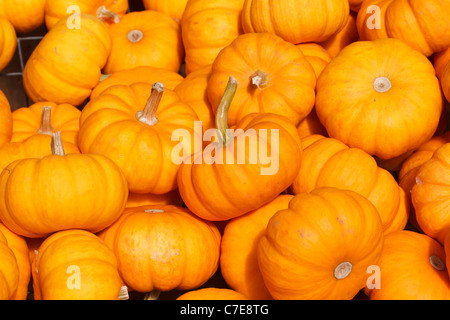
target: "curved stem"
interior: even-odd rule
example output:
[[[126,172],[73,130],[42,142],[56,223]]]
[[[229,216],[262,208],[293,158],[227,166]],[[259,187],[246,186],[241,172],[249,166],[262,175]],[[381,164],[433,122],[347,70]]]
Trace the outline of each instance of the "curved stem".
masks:
[[[64,150],[60,132],[59,131],[52,134],[51,146],[52,154],[54,155],[65,156],[65,152]]]
[[[157,82],[153,84],[151,94],[143,110],[138,112],[136,116],[138,120],[148,125],[153,126],[157,124],[158,120],[156,116],[156,112],[164,91],[164,84]]]
[[[225,146],[230,140],[231,136],[229,133],[227,116],[228,118],[228,111],[237,89],[238,83],[236,79],[232,76],[230,76],[225,90],[218,107],[215,120],[216,128],[219,131],[221,140]]]
[[[107,20],[111,20],[116,24],[120,21],[120,17],[115,13],[107,9],[105,5],[102,6],[98,8],[96,14],[99,19],[103,21]]]
[[[39,134],[43,134],[52,135],[53,131],[53,129],[51,125],[51,107],[49,106],[44,106],[42,109],[40,124],[38,131]]]

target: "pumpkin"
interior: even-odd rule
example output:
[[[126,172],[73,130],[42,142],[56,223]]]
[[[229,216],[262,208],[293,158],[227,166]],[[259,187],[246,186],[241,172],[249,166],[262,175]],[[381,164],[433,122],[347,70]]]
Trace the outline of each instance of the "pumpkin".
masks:
[[[28,292],[31,275],[31,265],[29,259],[29,255],[28,246],[25,238],[10,231],[4,224],[0,222],[0,231],[4,236],[7,240],[8,246],[14,254],[17,264],[19,272],[19,276],[18,285],[16,290],[12,296],[10,300],[26,300],[28,296]]]
[[[380,259],[377,264],[380,287],[369,291],[370,300],[446,300],[450,299],[450,279],[445,267],[445,252],[443,247],[436,241],[430,237],[424,234],[407,230],[400,230],[390,234],[385,237]]]
[[[179,71],[184,55],[184,51],[179,24],[165,14],[155,11],[145,10],[139,11],[131,12],[121,17],[118,23],[111,25],[109,30],[112,38],[112,49],[105,66],[104,65],[103,72],[109,74],[122,70],[131,69],[140,66],[152,66],[170,70],[175,72]]]
[[[318,77],[327,64],[331,61],[332,58],[325,48],[319,44],[315,43],[303,43],[296,46],[300,48],[305,57],[312,66],[315,72],[317,78]]]
[[[20,273],[17,261],[13,251],[11,249],[8,244],[7,238],[6,238],[0,229],[0,300],[12,300],[17,289],[18,290]]]
[[[339,52],[348,45],[354,42],[359,40],[359,36],[356,24],[356,19],[357,15],[355,12],[351,12],[349,16],[346,24],[343,29],[342,29],[337,33],[333,35],[323,42],[318,43],[328,52],[328,54],[333,58],[338,55]]]
[[[77,146],[77,137],[79,129],[79,119],[81,114],[80,110],[73,106],[68,104],[62,104],[58,105],[51,102],[39,102],[27,107],[25,107],[14,110],[12,114],[13,118],[13,134],[11,140],[13,142],[21,142],[36,134],[44,134],[51,135],[55,132],[60,132],[62,140]]]
[[[321,123],[314,108],[313,109],[308,116],[299,123],[297,127],[298,133],[300,138],[304,138],[311,135],[317,135],[328,136],[326,129]]]
[[[448,18],[450,14],[450,7],[448,1],[436,0],[411,0],[407,1],[401,0],[365,0],[362,4],[358,14],[357,22],[358,30],[362,40],[372,40],[382,38],[395,38],[404,42],[414,49],[428,57],[434,53],[442,51],[450,46],[450,40],[447,36],[450,32],[450,22]]]
[[[434,53],[433,60],[433,64],[435,68],[436,74],[439,79],[441,79],[445,68],[446,66],[450,61],[450,47],[448,47],[448,48],[442,51],[435,54]]]
[[[205,287],[207,288],[201,288],[196,290],[192,290],[184,293],[179,296],[176,300],[197,300],[206,301],[210,300],[227,301],[250,300],[240,293],[234,290],[227,288]],[[227,311],[232,312],[232,309]]]
[[[318,187],[330,187],[351,190],[360,194],[368,199],[376,207],[381,219],[384,233],[388,233],[394,230],[403,229],[407,224],[409,213],[409,202],[404,190],[400,188],[394,177],[387,171],[377,166],[376,162],[369,154],[358,148],[350,148],[340,141],[332,138],[328,138],[318,135],[312,135],[302,139],[303,152],[301,168],[291,187],[293,194],[309,192]]]
[[[111,49],[111,37],[105,24],[92,15],[80,14],[81,29],[71,29],[66,26],[67,19],[62,19],[46,34],[33,51],[25,66],[23,74],[23,82],[25,91],[32,102],[49,101],[59,104],[67,103],[76,106],[84,102],[100,79],[101,70],[105,64]],[[73,62],[76,56],[77,64]]]
[[[149,205],[125,209],[121,217],[112,225],[98,234],[101,239],[111,248],[117,257],[119,272],[125,284],[130,288],[138,292],[149,292],[155,290],[164,291],[177,290],[189,290],[201,286],[216,272],[219,263],[220,243],[221,237],[217,228],[213,223],[201,220],[185,208],[171,205]]]
[[[271,113],[280,114],[288,118],[296,125],[310,113],[314,105],[316,78],[314,70],[299,48],[275,35],[268,33],[252,33],[239,36],[219,53],[213,64],[211,74],[208,83],[207,94],[215,114],[230,74],[239,82],[239,86],[228,113],[228,125],[233,126],[246,115],[252,113]]]
[[[188,0],[179,0],[167,2],[168,1],[148,0],[143,0],[143,5],[146,10],[151,10],[163,13],[169,16],[177,22],[180,22],[187,4]]]
[[[98,236],[85,230],[74,229],[57,232],[45,239],[39,248],[37,256],[34,261],[33,277],[34,300],[118,300],[122,284],[117,265],[117,260],[114,254]]]
[[[448,208],[448,200],[449,170],[448,168],[450,160],[450,143],[446,143],[435,150],[432,157],[427,161],[421,165],[416,174],[415,183],[411,191],[411,198],[415,211],[417,222],[423,232],[443,244],[446,230],[450,225],[450,211]]]
[[[297,174],[301,164],[301,143],[295,127],[289,119],[280,115],[260,113],[246,116],[230,131],[227,122],[227,113],[238,86],[237,80],[231,76],[216,115],[216,129],[213,141],[201,151],[196,152],[189,158],[185,158],[182,163],[177,177],[179,192],[186,206],[194,213],[204,219],[214,221],[224,221],[241,215],[258,208],[274,199],[290,185]],[[267,152],[271,148],[269,157]]]
[[[15,53],[17,45],[17,39],[16,32],[14,28],[10,22],[5,18],[0,16],[0,72],[9,64],[13,57]]]
[[[265,285],[259,269],[256,251],[259,241],[263,236],[270,218],[278,211],[288,208],[289,202],[294,196],[292,195],[284,194],[258,209],[236,218],[230,220],[226,226],[222,237],[220,263],[221,274],[228,285],[236,291],[253,300],[271,300],[272,298]]]
[[[58,231],[77,228],[97,232],[107,227],[119,217],[125,207],[128,191],[126,180],[120,169],[109,159],[101,155],[81,154],[65,154],[59,133],[54,133],[52,140],[52,154],[40,159],[24,159],[15,161],[6,167],[0,176],[0,220],[12,231],[23,236],[33,238],[41,238]]]
[[[176,86],[174,90],[183,102],[191,106],[195,111],[199,119],[202,123],[203,132],[209,129],[215,127],[215,117],[210,103],[207,96],[207,89],[208,81],[211,70],[211,65],[201,67],[187,75],[185,79]]]
[[[179,143],[171,138],[176,129],[186,131],[190,138],[180,143],[189,154],[193,152],[192,141],[198,136],[194,131],[194,123],[198,118],[194,110],[180,100],[177,94],[171,90],[165,89],[162,83],[157,82],[154,86],[144,83],[138,83],[127,86],[122,85],[110,87],[104,91],[95,99],[90,101],[83,109],[80,120],[80,129],[78,142],[80,149],[83,153],[91,153],[104,155],[114,161],[122,170],[127,180],[130,192],[139,193],[165,194],[177,188],[176,178],[180,164],[173,161],[172,151]]]
[[[7,98],[0,89],[0,148],[10,141],[12,135],[13,125],[11,109],[9,102]]]
[[[449,62],[444,69],[443,73],[442,74],[441,80],[440,80],[443,92],[448,102],[449,101],[450,103],[450,62]]]
[[[320,42],[324,41],[341,30],[346,24],[349,14],[349,4],[347,0],[323,0],[315,1],[313,6],[309,1],[303,0],[285,0],[281,1],[263,0],[246,0],[242,12],[242,25],[245,33],[263,33],[268,32],[273,33],[294,44],[309,42]]]
[[[14,28],[17,32],[22,34],[27,33],[33,31],[39,27],[44,24],[44,9],[46,0],[3,0],[0,4],[0,15],[6,18],[12,24]]]
[[[400,187],[404,189],[409,201],[411,201],[411,191],[416,182],[416,177],[419,170],[422,165],[432,158],[434,151],[445,144],[450,142],[450,130],[442,135],[434,136],[428,141],[423,144],[415,151],[404,160],[398,173],[398,182]],[[409,220],[415,228],[420,229],[415,216],[414,206],[411,205]]]
[[[296,195],[289,203],[288,209],[277,211],[269,221],[264,236],[260,239],[257,249],[257,256],[260,270],[267,288],[275,300],[351,300],[366,284],[368,267],[377,264],[383,245],[383,234],[380,216],[371,202],[361,195],[353,191],[327,187],[318,187],[311,192]]]
[[[53,0],[49,1],[46,1],[45,8],[45,23],[48,30],[51,30],[57,23],[61,19],[70,14],[87,14],[95,16],[109,24],[117,23],[123,15],[125,15],[128,9],[128,0],[88,0],[90,1],[82,0]]]
[[[227,46],[239,35],[243,33],[241,25],[240,14],[245,0],[214,0],[210,1],[196,0],[190,0],[186,5],[183,17],[181,23],[182,38],[185,50],[185,65],[186,75],[202,66],[212,64],[217,55],[223,48]]]
[[[357,147],[381,159],[391,159],[416,149],[433,136],[438,126],[443,108],[443,97],[431,62],[423,55],[397,39],[380,39],[372,41],[358,41],[349,45],[324,68],[317,82],[316,111],[320,121],[325,127],[330,137],[336,138],[351,147]]]
[[[450,277],[450,232],[447,232],[445,239],[444,246],[444,250],[446,259],[445,262],[447,271]]]
[[[103,91],[110,87],[117,85],[130,85],[134,83],[141,82],[152,84],[159,82],[163,83],[166,89],[174,90],[176,86],[184,80],[184,77],[178,73],[165,69],[148,66],[141,66],[126,70],[119,71],[108,75],[103,74],[101,80],[94,88],[90,96],[90,100],[92,100],[99,96]]]
[[[126,205],[126,207],[136,207],[146,205],[173,205],[182,206],[183,203],[180,195],[179,194],[178,190],[174,190],[165,194],[159,195],[153,194],[149,194],[129,193]]]

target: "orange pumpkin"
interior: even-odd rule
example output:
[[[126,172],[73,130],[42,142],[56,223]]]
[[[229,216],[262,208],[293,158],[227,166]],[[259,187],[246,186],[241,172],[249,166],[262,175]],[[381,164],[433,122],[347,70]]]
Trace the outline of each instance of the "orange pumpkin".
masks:
[[[391,159],[416,149],[434,135],[438,126],[443,108],[443,97],[431,62],[423,55],[397,39],[380,39],[372,41],[358,41],[349,45],[324,68],[317,82],[316,111],[320,121],[325,127],[330,137],[336,138],[351,147],[357,147],[381,159]]]
[[[318,77],[327,64],[331,61],[332,58],[325,48],[319,44],[315,43],[303,43],[296,46],[300,48],[305,57],[312,66],[314,70],[317,78]]]
[[[196,0],[190,0],[186,5],[184,13],[181,22],[182,39],[185,49],[185,61],[186,75],[202,66],[212,64],[217,55],[223,48],[227,46],[239,35],[243,33],[240,18],[241,11],[245,0],[214,0],[210,1]]]
[[[446,258],[445,265],[446,263],[446,268],[450,278],[450,232],[447,232],[445,239],[444,245],[444,249]]]
[[[9,64],[13,57],[15,53],[17,45],[17,39],[16,32],[14,28],[10,22],[5,18],[0,16],[0,72]]]
[[[332,187],[351,190],[362,195],[372,202],[380,215],[384,232],[388,233],[405,227],[407,223],[409,214],[409,202],[403,189],[401,189],[393,176],[387,171],[377,166],[376,162],[369,154],[358,148],[350,148],[338,140],[317,135],[312,135],[302,139],[303,152],[301,168],[291,187],[294,194],[309,192],[318,187]]]
[[[192,290],[182,294],[175,300],[200,300],[205,301],[209,300],[226,301],[230,301],[247,300],[249,299],[237,291],[227,288],[206,287],[208,288],[201,288],[196,290]],[[228,312],[232,312],[231,308]]]
[[[9,102],[7,98],[0,89],[0,148],[10,141],[12,135],[13,125],[11,109]]]
[[[326,41],[318,43],[326,50],[327,50],[328,54],[333,58],[338,55],[341,50],[350,44],[358,40],[359,40],[359,36],[356,24],[356,18],[357,16],[355,12],[351,12],[349,16],[346,24],[343,29],[342,29],[337,33],[328,38]]]
[[[443,92],[448,102],[449,101],[450,103],[450,62],[449,62],[444,69],[443,74],[442,72],[441,80],[440,80]]]
[[[39,27],[44,24],[44,8],[47,1],[45,0],[4,0],[0,2],[0,15],[6,18],[13,26],[16,31],[23,34],[33,31]]]
[[[69,14],[87,14],[95,16],[100,19],[101,19],[107,23],[117,23],[122,16],[125,15],[128,9],[128,0],[88,0],[90,1],[82,0],[53,0],[49,1],[46,1],[45,8],[45,23],[48,30],[52,29],[57,23],[61,19]]]
[[[66,19],[61,19],[44,37],[33,51],[24,68],[23,79],[24,88],[28,96],[33,102],[46,101],[51,101],[58,104],[66,103],[77,106],[83,103],[89,96],[100,79],[101,71],[106,62],[111,49],[111,38],[107,26],[93,15],[80,14],[80,28],[68,28]],[[73,63],[76,56],[77,63]]]
[[[122,17],[118,23],[111,25],[109,30],[112,38],[112,49],[105,66],[104,65],[103,72],[109,74],[123,70],[132,69],[139,66],[151,66],[178,72],[180,68],[184,55],[184,51],[179,24],[168,16],[159,12],[148,10],[138,11],[128,13]]]
[[[16,290],[10,300],[25,300],[28,298],[28,294],[29,284],[31,276],[31,265],[29,259],[29,255],[28,246],[25,238],[12,232],[4,224],[0,222],[0,231],[5,237],[7,241],[9,247],[14,254],[17,264],[19,272],[19,276],[18,285]]]
[[[444,248],[436,241],[424,234],[407,230],[402,230],[391,233],[385,237],[380,259],[377,264],[378,271],[379,288],[374,288],[368,292],[371,300],[450,300],[450,279],[445,267],[445,260],[446,258]]]
[[[152,85],[156,82],[160,82],[163,83],[166,89],[174,90],[176,86],[184,80],[184,77],[178,73],[165,69],[147,66],[142,66],[127,70],[119,71],[109,75],[103,75],[101,80],[94,88],[90,96],[90,100],[92,100],[99,96],[103,91],[110,87],[118,85],[130,85],[134,83],[141,82],[147,83]]]
[[[207,88],[209,76],[211,72],[211,65],[203,66],[192,72],[181,82],[176,86],[174,90],[183,102],[191,106],[195,111],[202,124],[203,132],[209,129],[215,127],[215,117],[210,103],[207,96]]]
[[[284,194],[258,209],[236,218],[232,219],[227,223],[222,237],[220,263],[221,274],[228,285],[236,291],[253,300],[271,300],[272,298],[266,287],[258,266],[257,253],[256,249],[260,240],[263,236],[270,218],[277,212],[284,209],[287,209],[290,201],[294,196],[292,195]]]
[[[61,230],[80,228],[93,232],[97,232],[105,228],[115,221],[123,211],[128,195],[127,183],[123,174],[114,162],[101,155],[79,154],[65,154],[59,134],[55,133],[52,140],[52,154],[41,159],[25,159],[15,161],[6,167],[0,176],[0,220],[12,231],[23,236],[33,238],[40,238]]]
[[[56,232],[44,240],[39,248],[37,256],[34,261],[32,270],[34,295],[34,300],[118,300],[122,284],[117,265],[117,260],[114,254],[98,236],[85,230],[74,229]]]
[[[189,139],[181,142],[188,157],[193,151],[193,141],[196,137],[194,130],[194,123],[198,118],[194,110],[189,106],[181,102],[177,94],[171,90],[165,89],[161,83],[156,83],[153,87],[145,83],[136,83],[129,86],[120,85],[111,87],[102,92],[96,99],[90,101],[83,109],[80,120],[79,147],[83,153],[101,154],[113,160],[122,170],[127,180],[130,191],[136,193],[164,194],[177,188],[176,177],[180,164],[173,161],[172,151],[179,143],[171,138],[176,129],[185,130],[190,135]]]
[[[440,52],[436,53],[433,57],[433,64],[435,68],[437,77],[441,80],[443,73],[446,66],[450,61],[450,45],[448,48]]]
[[[289,203],[289,208],[275,213],[268,223],[265,234],[258,243],[257,254],[260,270],[267,288],[275,300],[351,300],[366,284],[368,267],[377,264],[383,245],[383,234],[380,216],[371,202],[356,192],[328,187],[314,189],[311,193],[303,193],[295,196]]]
[[[204,219],[215,221],[224,221],[241,215],[258,208],[274,199],[290,185],[297,174],[300,167],[301,157],[301,144],[295,127],[290,120],[280,115],[259,113],[246,115],[230,132],[227,122],[227,112],[238,86],[237,80],[231,76],[216,115],[217,127],[215,131],[214,140],[201,151],[194,153],[191,158],[186,158],[181,165],[177,178],[180,194],[187,207],[194,213]],[[269,157],[267,152],[271,148]]]
[[[146,205],[171,205],[182,206],[183,202],[179,193],[177,189],[161,195],[151,194],[147,194],[129,193],[126,205],[126,207],[136,207]]]
[[[151,10],[160,12],[165,14],[169,16],[177,22],[179,23],[182,17],[187,4],[188,0],[165,1],[153,0],[143,0],[143,5],[146,10]]]
[[[341,30],[345,25],[347,21],[349,13],[349,4],[347,0],[316,0],[313,6],[309,1],[301,0],[285,0],[281,1],[261,0],[246,0],[244,6],[242,13],[242,20],[243,30],[247,33],[252,33],[256,32],[261,33],[268,32],[273,33],[294,44],[309,42],[319,42],[327,40],[328,38]]]
[[[450,32],[450,21],[448,17],[450,14],[450,7],[448,1],[436,0],[365,0],[362,4],[358,14],[357,22],[358,30],[362,40],[372,40],[382,38],[395,38],[404,42],[414,49],[420,52],[426,56],[430,56],[434,53],[439,52],[450,46],[450,38],[447,36]]]
[[[185,208],[169,205],[150,205],[125,209],[121,217],[112,225],[98,234],[113,251],[117,257],[119,271],[123,280],[128,287],[139,292],[149,292],[154,290],[169,291],[174,289],[185,290],[193,289],[202,285],[215,273],[218,267],[221,235],[213,223],[201,220]]]
[[[415,211],[417,221],[422,231],[429,236],[437,240],[443,245],[446,231],[450,225],[450,212],[448,204],[448,189],[450,173],[449,167],[450,159],[450,143],[446,143],[434,151],[432,158],[421,165],[416,174],[415,183],[411,191],[411,198]]]
[[[321,135],[327,137],[328,135],[326,129],[321,123],[314,108],[313,109],[307,117],[301,121],[297,127],[298,133],[300,138],[304,138],[311,135]]]
[[[296,125],[310,113],[314,105],[315,95],[316,76],[314,70],[299,48],[275,35],[268,33],[252,33],[239,36],[228,46],[219,53],[212,66],[212,70],[208,83],[207,94],[214,112],[216,113],[230,74],[239,82],[239,86],[228,113],[228,124],[232,126],[245,116],[251,113],[271,113],[280,114],[288,118]]]
[[[13,251],[11,249],[8,244],[7,238],[6,238],[0,229],[0,300],[12,300],[14,297],[14,295],[19,286],[20,273],[17,261]]]
[[[60,132],[62,140],[75,146],[77,146],[77,137],[79,129],[79,119],[81,114],[80,110],[73,106],[68,104],[62,104],[58,105],[51,102],[40,102],[31,105],[31,106],[17,109],[12,113],[13,119],[13,134],[11,140],[13,142],[21,142],[37,134],[44,134],[51,135],[55,132]]]

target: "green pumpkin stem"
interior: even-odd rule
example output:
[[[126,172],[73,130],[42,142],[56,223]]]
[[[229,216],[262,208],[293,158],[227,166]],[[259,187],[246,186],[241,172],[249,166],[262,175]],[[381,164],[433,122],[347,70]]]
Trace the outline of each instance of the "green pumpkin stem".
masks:
[[[231,138],[232,138],[229,132],[228,121],[228,111],[232,102],[238,86],[237,80],[232,76],[230,76],[226,87],[223,95],[219,104],[216,114],[215,123],[218,130],[220,134],[220,137],[224,145],[227,145]]]
[[[42,109],[40,124],[38,131],[39,134],[43,134],[52,135],[53,131],[53,129],[51,125],[51,107],[49,106],[44,106]]]
[[[148,125],[153,126],[157,124],[158,120],[156,116],[156,112],[164,91],[164,84],[157,82],[153,84],[151,94],[143,110],[138,112],[136,116],[138,120]]]
[[[59,131],[52,134],[51,146],[51,150],[53,155],[65,156],[65,152],[64,150],[62,141],[61,137],[61,133]]]

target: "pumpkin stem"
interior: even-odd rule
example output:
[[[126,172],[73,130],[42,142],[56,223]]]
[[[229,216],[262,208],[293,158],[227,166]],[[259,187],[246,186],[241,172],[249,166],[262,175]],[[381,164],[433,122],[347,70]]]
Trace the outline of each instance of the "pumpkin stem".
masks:
[[[103,21],[107,20],[111,20],[116,24],[120,21],[120,17],[115,13],[107,9],[105,5],[102,6],[98,8],[96,14],[99,19]]]
[[[52,135],[53,131],[53,129],[51,125],[51,107],[49,106],[44,106],[42,109],[40,124],[38,131],[39,134],[43,134]]]
[[[439,271],[441,271],[445,270],[445,265],[441,259],[439,257],[435,256],[430,256],[429,260],[432,267]]]
[[[144,35],[142,31],[140,30],[134,29],[136,30],[132,30],[127,34],[127,38],[130,42],[135,43],[139,42],[143,37]]]
[[[54,155],[65,156],[65,152],[63,146],[60,132],[59,131],[52,134],[51,146],[52,154]]]
[[[151,126],[157,125],[158,121],[156,116],[156,112],[164,91],[164,84],[157,82],[153,84],[151,94],[143,110],[137,112],[136,116],[138,120]]]
[[[228,144],[231,138],[228,128],[228,122],[227,118],[229,109],[232,101],[237,89],[238,83],[236,79],[232,76],[230,76],[226,87],[223,95],[220,102],[216,113],[216,117],[215,121],[216,125],[216,129],[219,131],[221,140],[224,145]]]
[[[336,267],[334,271],[334,275],[336,279],[341,280],[345,278],[351,273],[352,269],[352,264],[349,262],[342,262]]]
[[[258,70],[250,76],[250,81],[252,85],[260,89],[261,89],[267,86],[269,82],[269,74],[260,70]]]
[[[390,81],[388,78],[384,77],[379,77],[374,80],[373,86],[376,92],[383,93],[389,91],[392,86]]]

